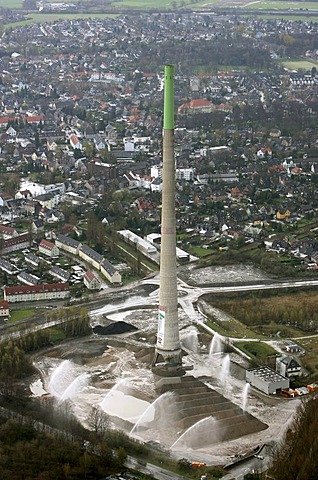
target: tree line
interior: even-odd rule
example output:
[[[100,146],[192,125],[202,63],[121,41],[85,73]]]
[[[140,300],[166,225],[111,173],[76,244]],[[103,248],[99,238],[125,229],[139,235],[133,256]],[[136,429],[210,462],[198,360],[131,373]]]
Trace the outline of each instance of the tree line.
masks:
[[[15,389],[14,385],[17,380],[33,373],[33,366],[30,354],[42,348],[53,345],[57,342],[65,339],[89,334],[91,330],[87,308],[79,307],[71,307],[50,312],[46,318],[48,322],[55,321],[59,323],[52,327],[43,328],[38,330],[33,326],[26,332],[21,331],[19,334],[3,340],[0,344],[0,389],[3,394],[11,393]]]
[[[303,331],[313,333],[318,331],[318,311],[315,297],[307,297],[303,300],[297,299],[298,301],[292,301],[288,304],[286,301],[276,302],[270,302],[266,299],[258,298],[254,297],[249,299],[229,300],[225,299],[213,301],[214,305],[236,318],[247,326],[252,326],[267,325],[273,322],[279,325],[284,325],[299,329]]]

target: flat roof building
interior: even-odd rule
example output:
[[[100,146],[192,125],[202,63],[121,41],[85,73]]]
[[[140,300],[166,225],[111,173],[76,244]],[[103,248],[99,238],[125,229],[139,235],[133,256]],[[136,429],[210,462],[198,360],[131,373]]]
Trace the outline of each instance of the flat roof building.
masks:
[[[246,381],[250,383],[254,387],[269,395],[274,394],[280,393],[281,389],[289,389],[289,379],[281,375],[270,368],[266,366],[253,369],[248,369],[246,372]]]

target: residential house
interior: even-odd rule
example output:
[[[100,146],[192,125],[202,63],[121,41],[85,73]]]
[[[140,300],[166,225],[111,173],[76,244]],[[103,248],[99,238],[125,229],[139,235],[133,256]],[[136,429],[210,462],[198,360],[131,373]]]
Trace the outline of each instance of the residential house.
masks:
[[[18,233],[16,229],[12,227],[6,225],[0,224],[0,235],[4,240],[18,236]]]
[[[212,102],[205,99],[194,99],[189,102],[183,104],[179,106],[178,111],[178,113],[182,115],[185,114],[206,113],[211,113],[215,108],[214,104]]]
[[[15,195],[15,199],[28,199],[26,200],[32,199],[33,196],[30,190],[19,190]]]
[[[38,248],[40,253],[44,253],[43,254],[52,258],[54,257],[58,257],[59,255],[59,250],[57,246],[55,244],[44,239],[42,239],[40,243]]]
[[[106,148],[106,144],[100,135],[95,135],[94,138],[94,144],[96,148],[98,151],[103,150]]]
[[[85,273],[84,278],[84,285],[90,290],[99,290],[101,287],[101,283],[100,281],[92,271],[89,270]]]
[[[47,147],[48,151],[53,151],[54,153],[57,149],[57,145],[58,146],[54,139],[50,138],[48,138],[47,141]]]
[[[30,286],[25,285],[9,287],[5,286],[4,289],[4,298],[6,301],[14,303],[19,302],[29,301],[46,300],[63,299],[69,296],[70,292],[68,283],[55,283],[53,284],[42,284]]]
[[[1,252],[2,256],[4,254],[11,253],[11,252],[24,249],[30,246],[30,237],[28,233],[25,233],[6,240],[4,240],[3,245]]]
[[[68,281],[70,277],[70,273],[63,269],[56,266],[51,266],[53,267],[49,270],[49,274],[55,277],[64,282],[66,282]]]
[[[72,134],[69,139],[71,147],[74,149],[84,150],[83,149],[83,147],[77,136],[74,134]]]
[[[100,270],[100,266],[103,260],[104,260],[103,256],[98,253],[94,250],[88,246],[84,244],[82,244],[79,248],[79,257],[83,259],[83,260],[91,265],[98,270]]]
[[[29,215],[33,215],[35,216],[39,215],[40,211],[41,211],[42,207],[41,203],[35,200],[28,200],[24,202],[23,207],[24,211]]]
[[[3,301],[0,301],[0,322],[8,319],[10,315],[9,310],[9,302],[5,300],[1,300]]]
[[[282,209],[282,208],[276,212],[276,216],[277,220],[288,220],[291,214],[290,210],[288,209]]]
[[[2,258],[0,258],[0,270],[1,270],[11,275],[15,275],[18,271],[15,265],[14,265]]]
[[[163,185],[162,183],[162,179],[158,177],[153,180],[150,186],[150,190],[153,192],[159,192],[159,194],[162,190]]]
[[[6,135],[9,135],[7,136],[11,138],[10,139],[8,143],[14,143],[17,136],[17,132],[11,125],[6,131]]]
[[[35,267],[38,267],[40,263],[41,259],[35,255],[31,253],[30,253],[25,256],[25,261]]]
[[[294,377],[302,375],[302,370],[301,366],[293,357],[289,356],[282,356],[276,358],[276,371],[285,377]]]
[[[115,268],[108,260],[104,259],[101,265],[100,269],[101,273],[110,283],[115,284],[121,284],[121,274]]]
[[[64,214],[60,211],[57,209],[49,209],[45,207],[40,213],[41,218],[43,219],[44,223],[53,224],[59,222],[63,222],[64,220]]]
[[[263,147],[259,149],[256,154],[258,159],[263,159],[267,157],[271,157],[272,155],[272,149],[269,147]]]
[[[52,192],[50,192],[36,196],[34,200],[35,200],[40,203],[42,207],[47,207],[45,208],[51,209],[55,207],[58,204],[59,200],[59,196]]]
[[[55,245],[59,248],[65,251],[74,255],[78,255],[79,253],[79,248],[80,248],[82,244],[78,241],[71,238],[67,236],[59,234],[55,241]]]
[[[40,278],[36,276],[26,272],[21,272],[17,275],[17,279],[21,282],[27,285],[36,285],[39,283],[40,279]]]
[[[44,230],[44,224],[43,220],[39,219],[35,220],[34,220],[31,225],[31,230],[32,234],[37,235],[43,232]]]

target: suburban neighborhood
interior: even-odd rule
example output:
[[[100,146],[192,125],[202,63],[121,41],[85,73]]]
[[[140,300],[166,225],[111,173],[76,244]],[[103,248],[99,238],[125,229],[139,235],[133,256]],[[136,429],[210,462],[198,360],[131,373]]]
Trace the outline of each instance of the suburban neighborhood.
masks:
[[[291,39],[295,39],[301,54],[314,61],[318,51],[313,49],[300,50],[314,34],[312,23],[277,20],[241,19],[170,13],[156,16],[158,29],[150,18],[142,16],[64,21],[19,27],[5,33],[1,38],[0,129],[1,188],[0,192],[1,262],[4,284],[9,288],[28,285],[33,289],[57,281],[99,289],[104,284],[120,284],[122,280],[116,264],[128,271],[132,268],[109,251],[109,236],[126,229],[141,238],[160,234],[160,196],[162,188],[162,171],[161,144],[163,61],[178,54],[186,34],[189,51],[184,63],[177,61],[175,97],[176,126],[175,130],[178,246],[187,258],[225,251],[256,242],[270,253],[288,258],[293,268],[314,273],[317,268],[318,246],[315,235],[317,198],[318,134],[315,122],[318,105],[315,97],[318,81],[316,69],[295,71],[284,68],[278,59],[288,57]],[[212,48],[211,59],[216,55],[217,42],[231,42],[234,37],[237,46],[232,58],[224,61],[238,65],[230,69],[212,68],[207,57],[205,69],[198,68],[196,54],[207,55],[207,47]],[[67,252],[85,266],[81,279],[76,277],[65,260],[59,262],[60,252]],[[239,50],[244,47],[250,58],[238,61]],[[153,52],[161,50],[160,62],[153,61]],[[176,42],[175,51],[171,50],[171,42]]]

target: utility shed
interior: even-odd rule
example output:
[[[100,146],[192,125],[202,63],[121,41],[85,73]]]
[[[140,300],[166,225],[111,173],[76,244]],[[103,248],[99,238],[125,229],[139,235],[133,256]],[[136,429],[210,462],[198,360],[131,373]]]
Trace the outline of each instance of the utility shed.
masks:
[[[246,381],[250,383],[254,387],[269,395],[279,393],[283,389],[289,389],[289,379],[277,373],[269,367],[265,366],[254,369],[248,369],[246,372]]]

